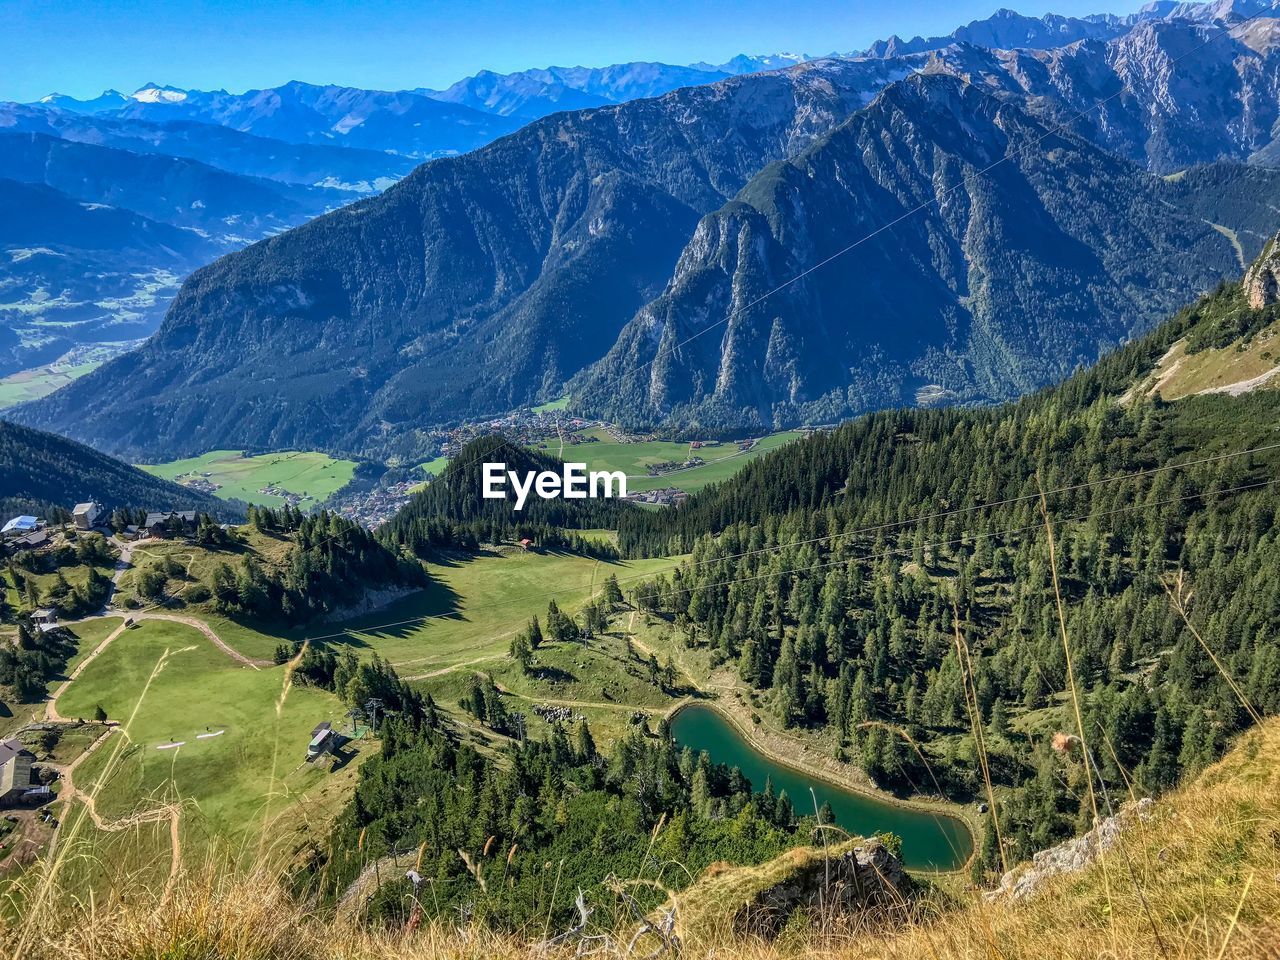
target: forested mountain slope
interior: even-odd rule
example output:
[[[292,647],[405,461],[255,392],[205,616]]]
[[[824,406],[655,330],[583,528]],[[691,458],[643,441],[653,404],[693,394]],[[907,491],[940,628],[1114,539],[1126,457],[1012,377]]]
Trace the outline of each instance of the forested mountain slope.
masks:
[[[277,447],[359,448],[385,428],[436,422],[470,411],[505,409],[560,381],[603,353],[638,306],[657,293],[699,216],[722,205],[764,164],[802,149],[908,68],[897,60],[833,62],[784,73],[748,76],[598,110],[555,115],[470,154],[426,164],[380,197],[346,208],[215,263],[190,277],[157,335],[129,361],[109,365],[22,417],[132,457],[194,453],[229,443]],[[125,366],[147,368],[146,378],[127,377]]]
[[[704,431],[756,431],[805,423],[829,423],[863,411],[933,399],[967,402],[1009,399],[1057,380],[1149,326],[1238,266],[1237,251],[1194,210],[1180,210],[1195,186],[1222,196],[1212,177],[1174,188],[1084,139],[1058,130],[1011,102],[947,75],[920,75],[889,88],[874,103],[796,158],[767,167],[728,205],[700,222],[663,295],[638,312],[608,356],[573,385],[578,406],[630,425],[658,422]]]
[[[581,412],[624,411],[634,422],[740,430],[837,417],[889,403],[1003,399],[1054,380],[1150,323],[1253,252],[1244,233],[1271,201],[1249,190],[1238,191],[1217,240],[1186,216],[1208,219],[1193,185],[1138,186],[1138,168],[1163,173],[1218,160],[1269,162],[1280,61],[1271,18],[1244,21],[1261,7],[1157,10],[1112,40],[1087,39],[1051,50],[997,51],[963,42],[905,57],[823,60],[598,109],[554,114],[465,156],[429,162],[386,195],[230,257],[191,278],[158,334],[135,360],[154,374],[139,380],[112,366],[15,416],[133,457],[169,457],[224,446],[317,447],[333,451],[384,453],[417,429],[489,414],[562,395],[565,383],[613,350],[607,361],[574,384]],[[884,239],[790,290],[775,317],[769,303],[676,356],[669,348],[679,336],[725,320],[733,305],[728,279],[759,293],[901,214],[940,196],[940,186],[974,174],[1011,147],[1025,152],[908,224],[900,258]],[[898,91],[861,117],[850,117],[874,95],[917,69],[958,77],[1006,105],[979,109],[981,129],[937,125],[936,107]],[[1065,121],[1077,136],[1054,134],[1057,151],[1040,150],[1036,138]],[[863,336],[881,315],[894,318],[879,345]],[[847,314],[866,289],[868,323]],[[1070,266],[1047,266],[1046,255],[1060,243]],[[65,136],[86,118],[65,113],[57,120]],[[660,341],[673,364],[648,367]],[[812,148],[801,165],[769,166]],[[932,143],[937,157],[917,151],[912,135]],[[903,184],[894,183],[889,163],[905,163]],[[803,348],[830,344],[815,361]]]
[[[161,479],[83,445],[58,436],[0,420],[0,512],[6,517],[22,512],[42,515],[53,506],[69,511],[76,503],[96,500],[108,508],[125,507],[160,510],[175,509],[194,509],[224,518],[235,518],[240,512],[236,505]]]
[[[1280,712],[1280,587],[1273,573],[1280,561],[1275,481],[1280,471],[1280,390],[1260,388],[1239,396],[1209,393],[1169,403],[1136,389],[1175,342],[1189,352],[1248,346],[1280,318],[1274,284],[1253,270],[1248,290],[1237,283],[1222,287],[1153,332],[1057,387],[995,409],[896,410],[866,416],[748,465],[734,480],[702,492],[677,510],[625,514],[619,534],[623,551],[693,552],[678,573],[637,588],[639,601],[683,630],[690,645],[761,693],[773,724],[806,729],[883,785],[914,792],[931,780],[916,755],[875,723],[902,725],[921,746],[942,790],[955,799],[982,791],[975,736],[983,736],[998,794],[999,829],[1013,861],[1087,826],[1091,818],[1084,764],[1050,749],[1054,732],[1085,736],[1109,789],[1155,794],[1211,761],[1258,714]],[[1002,866],[991,820],[973,876],[981,880]],[[1073,685],[1082,702],[1083,730],[1071,711]],[[1041,489],[1054,538],[1051,542],[1041,510]],[[1054,595],[1062,589],[1062,623]]]
[[[515,511],[510,482],[504,482],[505,498],[482,499],[484,463],[502,463],[505,470],[518,473],[549,471],[559,473],[563,463],[554,457],[489,436],[464,445],[442,473],[377,531],[382,543],[423,556],[452,548],[474,549],[478,544],[530,538],[540,548],[567,548],[596,555],[617,554],[612,548],[578,538],[574,531],[586,529],[613,529],[628,508],[617,499],[587,499],[572,501],[559,497],[544,499],[531,492],[520,512]]]

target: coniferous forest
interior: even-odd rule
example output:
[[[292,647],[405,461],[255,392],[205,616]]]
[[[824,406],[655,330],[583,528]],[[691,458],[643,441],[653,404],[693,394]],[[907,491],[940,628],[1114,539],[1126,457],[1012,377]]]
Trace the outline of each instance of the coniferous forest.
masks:
[[[617,584],[639,609],[670,622],[675,634],[746,683],[777,725],[820,736],[835,756],[889,791],[969,802],[995,797],[996,818],[984,817],[970,876],[979,883],[1094,822],[1095,783],[1114,796],[1157,795],[1211,763],[1257,715],[1280,711],[1280,584],[1274,483],[1280,463],[1280,392],[1198,397],[1169,404],[1137,387],[1173,342],[1186,339],[1192,353],[1248,338],[1275,319],[1275,307],[1250,311],[1238,285],[1224,285],[1153,332],[1057,387],[1008,405],[982,409],[903,410],[870,415],[766,457],[672,511],[620,513],[620,550],[627,555],[690,554],[673,574]],[[660,819],[679,818],[678,845],[690,870],[720,856],[751,863],[804,838],[807,831],[785,799],[755,797],[740,777],[638,732],[602,757],[585,727],[555,728],[547,742],[522,742],[497,761],[452,738],[430,704],[422,719],[386,721],[383,755],[362,769],[357,794],[317,862],[330,894],[346,889],[375,857],[421,848],[419,874],[432,877],[433,911],[467,909],[507,927],[520,927],[545,908],[545,864],[563,862],[561,882],[597,888],[609,871],[643,875],[651,830]],[[455,519],[437,499],[420,498],[382,538],[414,550],[514,535],[521,529],[478,514]],[[474,719],[519,740],[492,679],[476,681],[464,705]],[[400,881],[380,887],[371,914],[394,919],[413,899]],[[590,630],[552,606],[557,629]],[[513,640],[511,656],[520,660],[536,621]],[[483,864],[458,858],[458,850],[487,850]],[[499,453],[492,439],[472,460]]]
[[[1280,711],[1280,593],[1275,480],[1280,459],[1280,392],[1201,396],[1167,404],[1134,388],[1172,343],[1186,336],[1192,352],[1247,337],[1275,319],[1275,308],[1248,310],[1238,286],[1224,286],[1150,335],[1062,385],[1011,405],[987,409],[902,410],[867,416],[748,466],[735,481],[707,491],[676,511],[627,514],[619,536],[624,551],[693,551],[676,573],[629,586],[640,605],[672,621],[691,647],[703,648],[761,694],[780,725],[829,733],[835,754],[889,789],[975,798],[985,794],[980,748],[999,793],[999,825],[1010,863],[1090,826],[1092,803],[1084,758],[1055,752],[1054,733],[1085,737],[1100,775],[1112,792],[1157,794],[1210,763],[1256,713]],[[1003,866],[990,819],[973,872],[981,880]],[[876,720],[898,727],[924,748],[922,756]],[[1072,678],[1080,700],[1083,730],[1073,717]]]

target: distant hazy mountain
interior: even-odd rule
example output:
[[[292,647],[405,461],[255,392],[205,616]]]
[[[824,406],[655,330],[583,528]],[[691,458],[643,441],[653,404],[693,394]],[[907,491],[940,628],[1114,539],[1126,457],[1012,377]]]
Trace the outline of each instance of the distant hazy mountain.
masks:
[[[6,215],[0,228],[0,375],[54,359],[76,344],[139,338],[153,331],[186,273],[220,254],[301,223],[341,203],[342,193],[229,173],[190,159],[142,154],[38,134],[0,131],[0,178],[5,178]]]
[[[349,196],[376,192],[403,176],[417,164],[415,160],[379,152],[336,146],[291,144],[207,123],[191,122],[155,123],[100,114],[91,116],[12,103],[0,103],[0,131],[34,132],[71,141],[108,146],[133,152],[194,159],[222,170],[294,184],[329,187]]]
[[[772,54],[752,55],[739,55],[722,64],[712,65],[701,63],[692,65],[696,68],[719,73],[734,75],[788,68],[818,58],[804,54],[780,52]],[[834,53],[827,56],[838,56]]]
[[[1083,18],[1067,17],[1050,14],[1040,17],[1025,16],[1009,9],[1001,9],[988,18],[973,21],[946,36],[905,40],[895,35],[871,45],[862,55],[878,57],[893,56],[939,50],[957,42],[988,48],[1006,50],[1018,48],[1051,49],[1067,45],[1082,39],[1110,39],[1124,33],[1130,26],[1121,18],[1109,15],[1096,15]]]
[[[225,249],[195,232],[161,223],[128,210],[82,201],[44,185],[0,179],[0,375],[52,360],[77,343],[127,340],[144,336],[154,328],[168,300],[188,272]]]
[[[422,91],[439,100],[526,120],[536,119],[562,110],[586,108],[664,94],[677,88],[711,83],[729,76],[729,72],[713,68],[686,67],[652,62],[634,62],[599,68],[575,67],[550,67],[502,75],[486,71],[458,82],[443,91]]]
[[[169,225],[194,229],[206,237],[236,246],[296,225],[336,205],[340,197],[328,190],[233,174],[188,158],[139,154],[124,150],[56,138],[41,134],[0,131],[0,177],[50,186],[78,200],[124,208]]]
[[[76,113],[91,114],[119,109],[128,102],[126,97],[117,91],[108,89],[97,97],[87,100],[81,100],[57,93],[50,94],[37,101],[37,105]]]
[[[393,153],[420,159],[465,152],[514,130],[519,124],[465,105],[447,104],[411,91],[389,92],[334,86],[321,86],[294,81],[279,87],[233,94],[222,91],[187,91],[151,84],[135,92],[113,115],[159,123],[178,121],[207,123],[288,143],[332,145]]]

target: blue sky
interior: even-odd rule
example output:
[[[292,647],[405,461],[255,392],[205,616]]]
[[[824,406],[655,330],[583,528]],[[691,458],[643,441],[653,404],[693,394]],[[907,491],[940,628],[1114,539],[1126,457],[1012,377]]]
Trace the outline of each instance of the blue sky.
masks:
[[[0,4],[0,99],[29,101],[55,90],[84,98],[111,86],[127,93],[148,82],[237,91],[297,80],[388,89],[441,87],[485,67],[502,72],[547,65],[599,65],[630,60],[721,62],[736,54],[788,50],[813,54],[860,49],[881,36],[945,33],[1002,5],[1000,0],[914,0],[806,0],[802,4],[761,0],[651,0],[645,3],[594,0],[188,0],[3,0]],[[1134,0],[1053,0],[1055,13],[1129,12],[1140,4]],[[1046,8],[1005,0],[1003,4],[1033,15]]]

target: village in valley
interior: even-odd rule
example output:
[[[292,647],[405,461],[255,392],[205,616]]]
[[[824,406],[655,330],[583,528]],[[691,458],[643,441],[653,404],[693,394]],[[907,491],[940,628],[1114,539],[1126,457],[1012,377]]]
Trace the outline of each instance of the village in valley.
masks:
[[[200,457],[158,465],[141,465],[143,469],[197,491],[232,500],[276,506],[285,505],[308,512],[322,507],[369,529],[377,529],[436,477],[464,446],[482,437],[495,436],[573,462],[587,462],[589,469],[623,470],[628,476],[628,500],[649,507],[678,505],[707,483],[726,479],[749,459],[822,427],[730,440],[673,440],[627,431],[614,424],[567,415],[559,404],[515,410],[504,415],[423,432],[422,444],[436,455],[431,460],[407,463],[393,457],[388,463],[339,459],[325,454],[291,451],[252,454],[236,451],[213,451]]]

